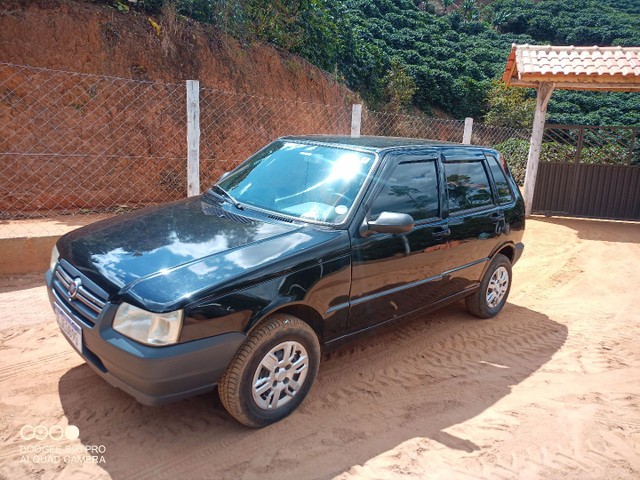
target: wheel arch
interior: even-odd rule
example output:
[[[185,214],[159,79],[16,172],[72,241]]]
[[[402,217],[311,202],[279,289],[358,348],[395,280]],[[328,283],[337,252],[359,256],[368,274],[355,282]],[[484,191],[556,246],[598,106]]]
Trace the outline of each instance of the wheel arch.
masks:
[[[247,325],[246,332],[247,335],[261,324],[274,315],[279,314],[288,314],[300,319],[309,325],[313,330],[318,338],[320,345],[324,345],[324,322],[323,318],[317,310],[310,306],[302,303],[283,304],[282,305],[263,313]]]
[[[502,245],[496,252],[495,251],[491,258],[493,259],[497,254],[501,254],[508,258],[513,265],[513,261],[515,257],[515,246],[512,244],[504,244],[506,245]]]
[[[515,246],[513,243],[509,242],[500,245],[496,247],[490,255],[489,255],[480,275],[480,281],[484,276],[491,263],[496,256],[496,255],[501,254],[505,256],[510,262],[513,266],[513,260],[515,256]]]

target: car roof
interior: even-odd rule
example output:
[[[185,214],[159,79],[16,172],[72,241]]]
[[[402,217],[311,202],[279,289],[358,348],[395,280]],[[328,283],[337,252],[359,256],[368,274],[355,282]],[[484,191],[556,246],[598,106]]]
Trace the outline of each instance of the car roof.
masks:
[[[467,149],[471,148],[484,151],[489,149],[481,147],[452,142],[438,141],[433,140],[399,137],[369,136],[352,137],[345,135],[306,135],[302,136],[285,136],[280,139],[285,140],[305,142],[313,142],[342,147],[352,147],[377,153],[391,149],[416,146],[423,147],[443,147],[447,148],[456,147]]]

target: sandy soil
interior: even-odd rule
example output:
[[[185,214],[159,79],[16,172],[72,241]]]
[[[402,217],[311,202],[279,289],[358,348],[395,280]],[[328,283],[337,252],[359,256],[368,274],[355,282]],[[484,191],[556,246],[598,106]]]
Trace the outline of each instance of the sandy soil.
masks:
[[[214,393],[163,407],[145,407],[105,383],[85,365],[57,331],[40,277],[3,278],[0,282],[0,437],[0,478],[225,479],[387,479],[412,478],[441,479],[640,479],[640,224],[564,219],[538,219],[528,222],[525,257],[514,268],[514,283],[509,303],[498,318],[481,322],[465,314],[462,302],[435,313],[411,319],[325,355],[316,385],[299,411],[278,424],[257,431],[243,428],[227,416]],[[26,425],[78,427],[80,437],[74,440],[22,440],[19,430]],[[96,458],[86,458],[86,450],[93,448]],[[50,430],[57,439],[61,428]]]

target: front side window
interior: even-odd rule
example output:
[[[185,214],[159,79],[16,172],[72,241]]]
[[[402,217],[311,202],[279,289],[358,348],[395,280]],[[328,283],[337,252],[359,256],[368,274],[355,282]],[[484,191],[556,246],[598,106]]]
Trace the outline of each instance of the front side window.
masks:
[[[454,213],[459,211],[493,205],[493,201],[491,192],[489,179],[481,161],[457,161],[453,162],[445,163],[445,172],[447,185],[449,208],[449,214]]]
[[[383,211],[409,214],[416,221],[439,216],[439,206],[438,179],[435,161],[421,161],[419,162],[404,162],[397,165],[391,175],[384,188],[373,203],[370,218],[374,221]]]
[[[375,155],[329,146],[298,143],[294,141],[281,140],[273,143],[250,158],[217,184],[240,203],[306,220],[328,223],[340,223],[347,217],[375,162]]]

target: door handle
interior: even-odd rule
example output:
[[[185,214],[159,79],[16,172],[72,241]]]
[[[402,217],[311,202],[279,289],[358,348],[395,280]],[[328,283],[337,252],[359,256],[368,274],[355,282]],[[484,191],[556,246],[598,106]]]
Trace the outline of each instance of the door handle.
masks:
[[[448,226],[444,226],[446,227],[438,227],[433,230],[432,235],[434,238],[439,239],[445,238],[451,234],[451,232]]]
[[[505,218],[504,213],[500,212],[496,212],[492,214],[491,217],[492,222],[497,223],[505,220]]]

